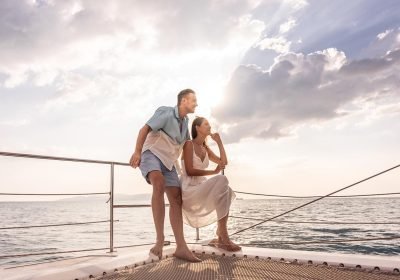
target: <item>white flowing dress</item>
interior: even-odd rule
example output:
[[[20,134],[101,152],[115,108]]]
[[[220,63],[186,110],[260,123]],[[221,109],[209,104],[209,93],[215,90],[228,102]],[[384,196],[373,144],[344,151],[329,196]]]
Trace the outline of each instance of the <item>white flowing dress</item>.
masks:
[[[183,219],[185,223],[193,227],[198,228],[209,225],[224,217],[228,214],[230,208],[231,202],[235,199],[236,195],[230,187],[227,177],[224,175],[219,175],[209,178],[202,176],[188,176],[185,169],[184,159],[182,162],[182,172],[181,176],[182,196],[182,205]],[[206,169],[209,164],[209,160],[207,152],[203,162],[193,150],[193,168],[198,169]]]

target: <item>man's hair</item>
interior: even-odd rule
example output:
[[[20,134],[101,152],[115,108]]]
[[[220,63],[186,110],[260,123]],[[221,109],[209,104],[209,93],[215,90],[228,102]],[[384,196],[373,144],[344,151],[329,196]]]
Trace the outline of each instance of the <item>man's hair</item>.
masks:
[[[190,89],[185,89],[181,91],[180,91],[177,97],[177,102],[178,106],[179,106],[181,102],[184,97],[191,93],[195,94],[194,90]]]

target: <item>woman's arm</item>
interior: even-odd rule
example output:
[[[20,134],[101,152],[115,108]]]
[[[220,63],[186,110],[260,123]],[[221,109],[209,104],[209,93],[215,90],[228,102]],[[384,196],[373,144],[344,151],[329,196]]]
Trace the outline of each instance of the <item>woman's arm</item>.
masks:
[[[183,156],[185,167],[185,168],[187,175],[192,176],[201,176],[214,175],[219,173],[222,169],[223,168],[219,165],[217,166],[215,170],[207,170],[197,169],[193,168],[193,155],[194,151],[193,148],[193,144],[191,141],[187,141],[184,145],[183,152]]]
[[[213,151],[209,148],[207,146],[207,150],[209,157],[210,160],[218,164],[226,165],[228,164],[227,157],[222,141],[218,133],[215,133],[211,135],[211,137],[217,144],[219,149],[220,155],[220,157],[216,156]]]

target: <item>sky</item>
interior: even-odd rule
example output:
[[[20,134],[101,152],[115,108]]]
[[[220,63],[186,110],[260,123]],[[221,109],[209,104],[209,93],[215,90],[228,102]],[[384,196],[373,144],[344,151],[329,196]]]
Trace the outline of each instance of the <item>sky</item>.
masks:
[[[258,193],[290,195],[324,195],[400,163],[400,3],[396,0],[329,1],[325,0],[240,0],[168,1],[22,0],[2,0],[0,8],[0,151],[123,162],[128,162],[134,148],[138,132],[159,106],[175,106],[177,93],[186,87],[196,90],[199,107],[190,117],[203,116],[209,119],[215,132],[219,132],[225,144],[229,162],[225,173],[233,190]],[[108,192],[110,187],[110,166],[102,165],[0,157],[0,193],[57,193]],[[127,194],[151,193],[151,187],[141,178],[140,170],[118,165],[115,170],[115,192]],[[396,170],[355,187],[341,194],[362,194],[400,191],[400,170]],[[0,196],[0,200],[47,200],[55,197],[28,197]]]

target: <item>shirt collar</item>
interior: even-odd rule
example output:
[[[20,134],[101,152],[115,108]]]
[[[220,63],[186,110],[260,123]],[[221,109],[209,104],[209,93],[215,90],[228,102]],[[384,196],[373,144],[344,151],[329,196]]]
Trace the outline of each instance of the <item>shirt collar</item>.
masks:
[[[179,113],[178,106],[175,106],[174,109],[175,116],[178,120],[183,121],[181,120],[186,120],[187,118],[187,116],[186,116],[182,118],[180,118]]]

